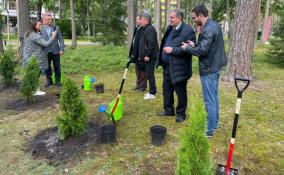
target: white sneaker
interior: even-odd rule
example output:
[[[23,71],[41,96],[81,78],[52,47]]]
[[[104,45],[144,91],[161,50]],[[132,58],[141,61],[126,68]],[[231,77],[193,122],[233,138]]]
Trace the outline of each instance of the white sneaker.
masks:
[[[150,94],[148,94],[143,97],[145,100],[154,99],[157,97],[155,95],[148,93]]]
[[[144,97],[148,96],[150,93],[148,92],[144,94]]]
[[[37,96],[41,96],[46,94],[47,93],[39,90],[38,90],[32,95]]]

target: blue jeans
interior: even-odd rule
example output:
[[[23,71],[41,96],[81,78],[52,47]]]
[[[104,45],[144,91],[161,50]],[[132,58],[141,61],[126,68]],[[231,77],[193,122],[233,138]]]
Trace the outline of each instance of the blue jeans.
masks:
[[[214,128],[218,128],[219,118],[219,106],[218,87],[219,78],[220,74],[220,70],[216,72],[208,75],[204,75],[200,76],[202,88],[203,97],[207,114],[207,134],[213,134]]]

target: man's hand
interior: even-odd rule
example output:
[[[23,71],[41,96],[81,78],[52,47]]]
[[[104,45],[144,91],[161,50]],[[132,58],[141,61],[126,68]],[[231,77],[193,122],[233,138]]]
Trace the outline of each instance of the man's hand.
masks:
[[[188,44],[183,42],[182,43],[181,47],[184,51],[188,46]]]
[[[144,59],[145,62],[147,62],[151,59],[149,57],[145,56]]]
[[[62,51],[60,51],[59,54],[62,55],[65,53]]]
[[[56,30],[51,33],[51,38],[54,40],[57,36],[58,31]]]
[[[189,40],[186,42],[194,48],[195,47],[195,43]]]
[[[165,53],[170,54],[172,53],[173,49],[172,47],[164,47],[163,50]]]

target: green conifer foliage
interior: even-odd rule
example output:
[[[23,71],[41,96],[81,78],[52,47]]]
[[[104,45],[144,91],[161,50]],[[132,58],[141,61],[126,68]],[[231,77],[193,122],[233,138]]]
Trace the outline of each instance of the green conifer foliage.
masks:
[[[190,112],[190,116],[188,126],[181,132],[180,139],[180,145],[179,149],[177,153],[177,164],[176,175],[212,175],[211,164],[211,160],[210,156],[208,139],[205,135],[206,127],[206,112],[203,105],[202,101],[198,98],[194,98],[193,103],[191,107],[192,111]]]
[[[0,60],[0,74],[1,74],[3,78],[3,82],[5,85],[9,85],[13,83],[13,77],[15,73],[15,62],[14,64],[13,59],[14,55],[11,49],[8,49],[1,55]]]
[[[62,114],[61,115],[57,117],[57,122],[61,139],[63,140],[69,136],[77,136],[81,134],[85,131],[86,127],[87,115],[87,109],[82,99],[81,98],[79,90],[75,83],[75,82],[70,79],[66,79],[64,82],[60,96],[60,108],[62,112]]]
[[[277,14],[279,15],[280,19],[278,26],[274,29],[274,33],[272,39],[270,39],[271,47],[269,50],[268,55],[270,58],[274,58],[276,60],[284,62],[284,31],[284,6],[279,9],[278,8]]]
[[[39,77],[40,71],[38,62],[36,57],[32,57],[29,61],[28,65],[25,69],[24,67],[24,75],[20,88],[20,92],[26,97],[27,101],[31,103],[32,102],[34,101],[34,97],[33,94],[37,89],[39,86]]]

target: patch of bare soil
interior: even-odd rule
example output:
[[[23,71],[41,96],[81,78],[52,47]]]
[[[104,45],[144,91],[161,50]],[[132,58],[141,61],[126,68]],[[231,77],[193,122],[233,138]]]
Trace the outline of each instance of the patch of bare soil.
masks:
[[[33,138],[28,141],[27,148],[25,151],[31,153],[34,158],[39,158],[46,159],[49,164],[57,165],[65,162],[65,160],[69,160],[74,156],[80,153],[87,148],[92,145],[99,143],[100,134],[99,133],[100,129],[98,124],[94,121],[89,121],[86,132],[82,136],[72,137],[66,138],[63,142],[60,138],[57,127],[49,128],[44,130],[39,133]]]
[[[0,109],[5,110],[15,111],[17,113],[25,111],[30,109],[34,111],[41,110],[47,107],[54,106],[52,105],[58,104],[59,95],[57,94],[47,94],[43,96],[36,96],[35,98],[35,102],[31,103],[26,102],[25,98],[20,94],[20,84],[17,80],[14,84],[7,86],[0,86],[0,98],[1,96],[0,105]]]
[[[53,106],[53,105],[58,103],[58,98],[56,95],[52,94],[45,94],[47,95],[39,96],[35,97],[35,101],[31,103],[27,102],[23,97],[15,97],[8,99],[7,98],[4,105],[4,109],[7,110],[13,110],[18,112],[23,111],[25,111],[29,109],[34,111],[41,110],[47,107]]]
[[[20,90],[20,83],[16,81],[16,82],[12,84],[7,86],[1,85],[0,86],[0,92],[1,96],[3,94],[10,93],[14,93]]]

